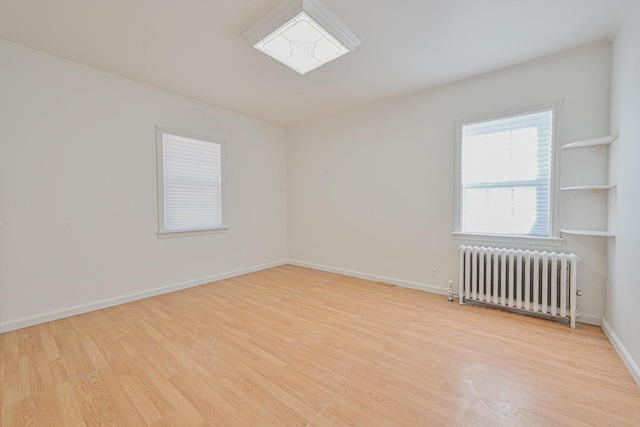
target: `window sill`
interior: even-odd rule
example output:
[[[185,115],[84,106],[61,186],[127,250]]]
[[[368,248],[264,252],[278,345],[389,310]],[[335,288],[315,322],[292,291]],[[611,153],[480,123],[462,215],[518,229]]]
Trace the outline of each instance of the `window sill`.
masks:
[[[484,234],[453,232],[453,238],[460,240],[477,241],[493,243],[520,244],[539,246],[553,246],[557,247],[561,246],[563,241],[561,238],[549,237],[539,237],[517,236],[506,235]]]
[[[196,230],[180,231],[161,231],[156,234],[159,239],[169,238],[194,236],[198,235],[215,234],[227,233],[229,229],[228,227],[221,227],[223,228],[207,229]]]

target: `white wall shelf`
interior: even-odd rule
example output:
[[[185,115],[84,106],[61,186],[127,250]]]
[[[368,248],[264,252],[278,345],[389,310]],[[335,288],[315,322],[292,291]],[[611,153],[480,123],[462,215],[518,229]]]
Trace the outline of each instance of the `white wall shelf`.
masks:
[[[608,231],[594,230],[571,229],[561,229],[560,231],[561,233],[579,235],[591,236],[606,237],[615,237],[615,234]]]
[[[603,150],[610,144],[617,139],[618,135],[612,135],[576,141],[563,146],[562,149],[571,149],[585,147],[592,147],[597,151]],[[578,185],[561,187],[561,191],[588,191],[593,195],[601,195],[605,191],[615,188],[616,184],[590,184],[586,185]],[[599,227],[593,227],[597,229],[569,229],[571,228],[560,229],[560,233],[567,234],[602,237],[615,237],[614,234],[606,230],[598,230]],[[606,222],[606,209],[604,212],[587,208],[589,215],[594,216],[598,223]],[[592,160],[594,155],[582,152],[579,157],[583,163],[586,158],[584,155],[591,156]],[[581,203],[585,203],[584,195],[571,196],[576,197],[584,201],[580,202],[574,198],[570,199]],[[591,206],[596,207],[596,205],[591,205],[592,202],[586,202]]]
[[[561,191],[579,190],[590,190],[595,191],[608,190],[616,187],[616,185],[614,184],[597,184],[593,185],[571,186],[563,187],[562,186]]]
[[[608,145],[612,143],[616,138],[617,140],[618,135],[612,135],[610,136],[606,136],[578,141],[562,146],[562,149],[568,149],[584,147],[596,147]]]

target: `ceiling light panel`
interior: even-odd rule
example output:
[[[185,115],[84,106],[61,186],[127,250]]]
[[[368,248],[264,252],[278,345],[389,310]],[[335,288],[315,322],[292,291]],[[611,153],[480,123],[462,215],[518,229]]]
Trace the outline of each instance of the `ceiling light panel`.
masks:
[[[348,30],[342,21],[323,4],[317,0],[285,0],[262,19],[243,33],[243,37],[249,41],[256,48],[298,72],[303,74],[316,68],[351,51],[361,43],[360,39]]]

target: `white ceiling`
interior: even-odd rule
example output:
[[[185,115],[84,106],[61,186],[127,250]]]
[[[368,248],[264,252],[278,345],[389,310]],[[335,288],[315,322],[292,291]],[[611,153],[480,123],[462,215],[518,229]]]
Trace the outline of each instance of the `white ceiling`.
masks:
[[[302,76],[251,47],[239,35],[280,0],[0,0],[0,38],[5,40],[252,117],[288,127],[386,99],[399,96],[606,39],[611,36],[629,0],[324,0],[362,40],[363,44],[353,52]]]

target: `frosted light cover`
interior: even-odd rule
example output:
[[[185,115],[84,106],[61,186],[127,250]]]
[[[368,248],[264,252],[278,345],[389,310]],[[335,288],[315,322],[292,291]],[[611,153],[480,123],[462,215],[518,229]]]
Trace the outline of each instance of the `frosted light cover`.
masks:
[[[258,49],[300,73],[304,74],[350,51],[306,14],[302,12],[254,46]]]

